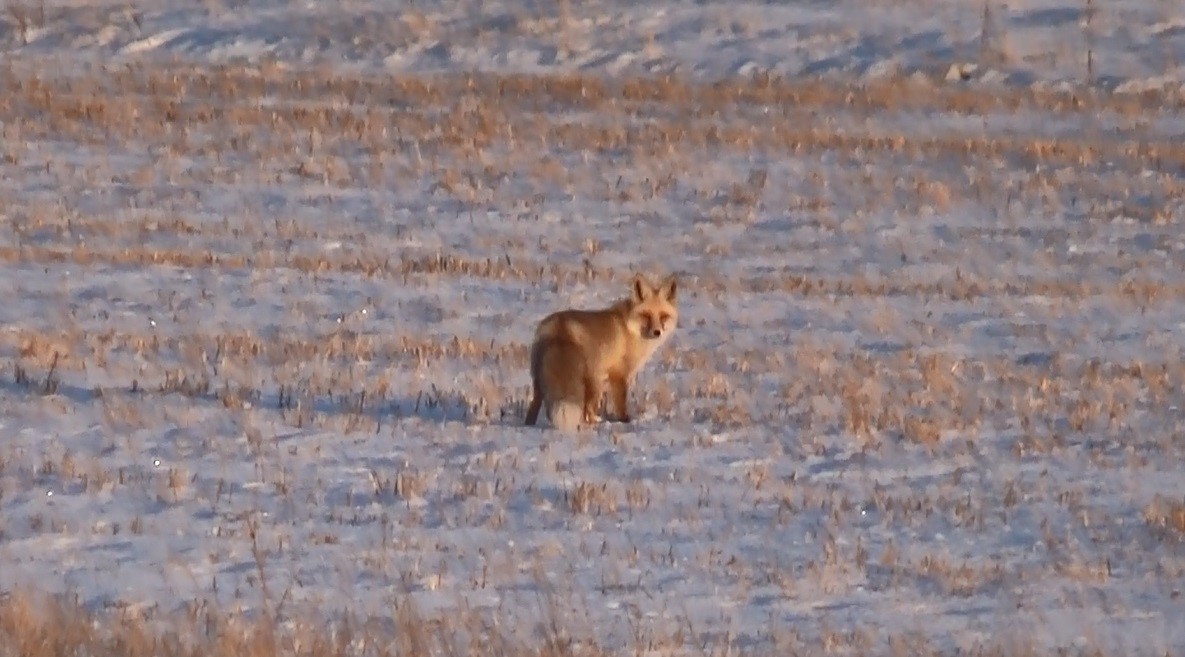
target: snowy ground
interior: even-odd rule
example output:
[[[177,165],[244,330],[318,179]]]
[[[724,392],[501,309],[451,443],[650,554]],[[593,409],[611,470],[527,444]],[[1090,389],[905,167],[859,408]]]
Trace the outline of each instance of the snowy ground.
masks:
[[[741,648],[764,654],[1067,648],[1156,655],[1185,650],[1185,449],[1180,391],[1185,383],[1185,119],[1181,119],[1185,10],[1170,2],[1012,2],[1006,7],[973,2],[609,3],[460,2],[441,12],[418,3],[100,2],[13,3],[0,20],[6,56],[0,105],[0,286],[0,592],[28,588],[68,594],[91,607],[164,619],[209,609],[276,612],[285,617],[383,614],[411,600],[430,618],[485,613],[521,636],[544,633],[548,615],[606,648],[683,653]],[[598,306],[620,296],[632,271],[681,275],[681,330],[637,382],[637,422],[570,435],[520,426],[527,393],[526,346],[537,319],[562,305]]]
[[[977,0],[858,0],[767,2],[674,1],[636,3],[619,0],[560,1],[512,0],[465,0],[447,3],[447,9],[408,1],[342,0],[335,2],[295,2],[280,0],[155,0],[13,0],[0,23],[0,40],[13,51],[40,56],[158,57],[163,54],[216,62],[266,59],[408,73],[472,70],[511,72],[587,71],[600,73],[695,74],[716,77],[769,71],[792,76],[876,77],[924,72],[946,73],[951,65],[977,64],[983,73],[1022,84],[1087,79],[1104,86],[1131,85],[1156,88],[1183,82],[1181,55],[1185,42],[1185,14],[1175,0],[1016,0],[1006,3]]]

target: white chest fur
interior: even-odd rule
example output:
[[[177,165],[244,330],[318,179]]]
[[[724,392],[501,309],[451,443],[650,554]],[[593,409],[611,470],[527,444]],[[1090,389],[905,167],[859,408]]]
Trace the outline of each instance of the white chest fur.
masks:
[[[635,346],[631,354],[631,370],[629,375],[632,380],[636,375],[651,358],[658,349],[666,342],[669,337],[669,332],[665,332],[661,337],[652,339],[641,339]]]

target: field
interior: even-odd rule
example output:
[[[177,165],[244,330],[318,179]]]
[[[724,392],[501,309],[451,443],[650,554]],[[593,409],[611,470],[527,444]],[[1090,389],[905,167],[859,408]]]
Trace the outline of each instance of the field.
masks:
[[[438,10],[401,2],[78,2],[10,3],[0,21],[0,289],[0,655],[907,655],[1185,655],[1185,113],[1185,11],[1168,2],[682,3],[459,2]],[[525,357],[536,321],[559,307],[608,305],[637,273],[680,276],[680,329],[636,381],[633,420],[571,433],[521,426],[530,386]]]

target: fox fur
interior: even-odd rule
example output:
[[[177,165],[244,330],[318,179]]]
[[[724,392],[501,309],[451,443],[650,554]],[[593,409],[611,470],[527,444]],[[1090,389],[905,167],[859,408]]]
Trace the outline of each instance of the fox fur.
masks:
[[[627,407],[629,388],[636,374],[670,336],[677,326],[678,314],[676,305],[677,281],[672,275],[655,287],[640,273],[631,280],[630,295],[605,308],[597,310],[567,309],[547,315],[537,326],[530,352],[530,371],[532,379],[532,398],[525,417],[525,425],[535,425],[544,406],[552,426],[563,431],[599,422],[599,409],[606,389],[616,421],[631,422],[631,416]]]

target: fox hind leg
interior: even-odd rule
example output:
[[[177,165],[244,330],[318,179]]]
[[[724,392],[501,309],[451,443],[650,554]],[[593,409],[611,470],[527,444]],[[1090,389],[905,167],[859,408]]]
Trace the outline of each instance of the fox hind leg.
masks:
[[[539,383],[536,379],[533,383],[533,395],[527,410],[525,421],[525,425],[530,426],[534,426],[537,422],[543,401],[542,394]]]
[[[600,419],[600,407],[603,395],[603,389],[601,383],[587,371],[583,377],[584,397],[583,395],[584,422],[587,424],[596,424]]]
[[[533,389],[533,398],[528,408],[525,423],[533,426],[538,420],[538,415],[545,408],[548,420],[555,427],[576,428],[582,421],[587,422],[588,396],[590,392],[587,383],[587,368],[581,347],[568,340],[551,338],[537,343],[532,349],[531,357]]]
[[[537,342],[532,345],[530,356],[530,371],[532,382],[532,398],[528,407],[524,423],[528,426],[534,426],[537,422],[544,398],[543,381],[543,361],[548,344],[541,342]]]

